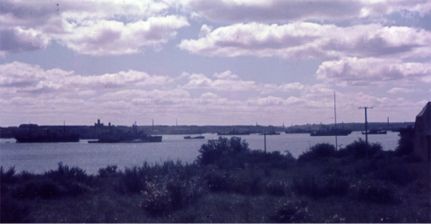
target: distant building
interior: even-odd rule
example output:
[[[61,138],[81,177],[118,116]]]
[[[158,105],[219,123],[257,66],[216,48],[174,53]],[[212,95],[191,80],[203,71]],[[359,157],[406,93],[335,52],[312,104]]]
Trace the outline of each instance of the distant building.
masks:
[[[428,102],[421,112],[416,116],[415,127],[415,147],[414,154],[415,154],[421,158],[426,161],[431,162],[431,102]]]

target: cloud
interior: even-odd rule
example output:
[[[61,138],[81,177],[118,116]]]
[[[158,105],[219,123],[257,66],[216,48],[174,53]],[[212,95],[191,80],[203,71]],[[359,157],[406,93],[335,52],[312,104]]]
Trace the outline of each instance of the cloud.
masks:
[[[396,95],[397,94],[402,94],[409,93],[413,92],[413,90],[405,88],[398,87],[395,87],[391,88],[391,89],[387,91],[387,93]]]
[[[72,28],[74,31],[69,34],[65,35],[60,38],[63,44],[81,54],[98,55],[113,55],[137,53],[142,51],[147,47],[157,47],[163,44],[176,35],[176,31],[184,26],[188,26],[188,22],[184,17],[170,16],[164,17],[152,17],[145,21],[139,21],[131,23],[125,23],[116,21],[102,20],[89,25]]]
[[[430,79],[431,73],[431,63],[409,62],[403,62],[396,59],[364,58],[348,57],[339,60],[327,61],[323,62],[319,67],[316,72],[317,79],[342,85],[371,85],[377,82],[397,81],[397,80],[426,82]]]
[[[212,74],[185,73],[175,78],[158,74],[149,74],[143,71],[129,70],[103,74],[82,74],[57,68],[47,69],[36,65],[19,62],[0,64],[0,117],[14,118],[17,122],[32,120],[44,123],[52,123],[76,119],[78,124],[86,121],[91,122],[98,117],[117,123],[123,122],[127,124],[150,116],[158,120],[173,121],[177,118],[192,123],[211,123],[215,124],[250,123],[257,121],[277,122],[286,121],[327,122],[331,120],[333,89],[329,84],[307,84],[298,82],[276,83],[259,83],[252,80],[243,79],[241,75],[228,71]],[[365,93],[354,86],[336,89],[340,113],[351,120],[353,114],[357,113],[357,107],[361,105],[372,105],[380,108],[379,116],[386,116],[387,110],[391,110],[397,105],[403,109],[397,110],[397,116],[403,117],[407,111],[410,115],[413,108],[420,109],[423,105],[415,99],[402,98],[404,93],[393,96],[377,96],[370,92]],[[409,65],[412,71],[418,68]]]
[[[177,30],[189,25],[186,17],[168,14],[168,10],[172,7],[172,3],[165,1],[107,1],[109,0],[79,2],[70,0],[62,1],[58,3],[46,0],[36,1],[19,1],[5,0],[0,2],[0,29],[8,32],[3,31],[2,46],[0,53],[4,54],[39,49],[47,46],[50,41],[57,41],[80,54],[100,55],[117,55],[139,53],[148,48],[158,48],[176,35]]]
[[[297,22],[282,25],[274,24],[252,23],[241,23],[220,27],[210,31],[206,25],[202,26],[207,34],[197,39],[187,39],[182,41],[178,47],[195,54],[210,56],[235,57],[240,56],[274,57],[291,58],[315,58],[324,57],[329,58],[347,56],[378,56],[417,57],[430,56],[426,53],[431,47],[431,32],[420,29],[398,26],[387,27],[377,24],[358,25],[345,27],[306,22]]]
[[[19,28],[14,28],[0,29],[0,55],[4,55],[9,52],[19,52],[36,50],[44,48],[48,45],[49,38],[40,32],[36,30],[30,29],[23,29]]]
[[[427,0],[411,0],[407,1],[399,0],[357,0],[353,1],[337,0],[309,0],[305,1],[299,0],[235,0],[231,1],[225,0],[214,0],[210,1],[204,0],[185,0],[183,3],[184,7],[191,11],[193,15],[215,21],[242,22],[265,21],[280,21],[303,20],[326,20],[337,21],[356,18],[362,18],[375,17],[401,11],[413,11],[423,13],[430,10]]]

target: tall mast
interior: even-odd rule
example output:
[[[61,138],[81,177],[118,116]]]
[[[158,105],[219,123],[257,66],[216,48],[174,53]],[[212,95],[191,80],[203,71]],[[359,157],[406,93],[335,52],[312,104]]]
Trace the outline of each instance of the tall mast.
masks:
[[[335,136],[335,147],[337,151],[338,147],[338,141],[337,130],[338,132],[337,127],[337,120],[336,105],[336,97],[335,90],[333,94],[334,102],[334,120]]]

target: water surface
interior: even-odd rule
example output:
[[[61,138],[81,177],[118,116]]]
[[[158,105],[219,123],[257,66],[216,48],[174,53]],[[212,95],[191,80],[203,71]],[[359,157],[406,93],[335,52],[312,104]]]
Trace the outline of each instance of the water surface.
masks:
[[[199,149],[202,144],[206,143],[208,139],[215,139],[219,137],[215,134],[204,134],[206,139],[185,140],[183,135],[163,135],[163,142],[159,143],[142,143],[88,144],[86,139],[76,143],[15,143],[15,139],[0,139],[0,165],[7,168],[14,166],[17,171],[27,171],[35,173],[39,173],[56,168],[59,162],[72,166],[77,166],[85,170],[89,173],[97,173],[97,170],[108,165],[116,165],[120,168],[129,167],[142,164],[145,161],[151,163],[159,163],[169,160],[179,160],[185,162],[192,162],[197,158]],[[296,157],[317,143],[329,143],[334,144],[334,137],[328,136],[311,137],[309,134],[283,134],[279,135],[267,136],[267,151],[289,151],[292,155]],[[394,150],[398,143],[398,133],[391,132],[386,135],[369,135],[369,142],[377,142],[381,144],[385,150]],[[247,136],[240,136],[249,143],[250,148],[255,149],[263,149],[263,135],[252,134]],[[354,132],[348,136],[338,137],[338,144],[344,146],[360,138],[365,138],[360,132]]]

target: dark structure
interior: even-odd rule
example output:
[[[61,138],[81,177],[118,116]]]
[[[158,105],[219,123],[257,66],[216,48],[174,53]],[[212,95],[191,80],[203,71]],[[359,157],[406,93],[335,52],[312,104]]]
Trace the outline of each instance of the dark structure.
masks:
[[[431,162],[431,102],[428,102],[421,112],[416,116],[415,129],[415,143],[414,154],[418,156],[424,160]]]
[[[19,127],[14,136],[18,143],[32,143],[55,142],[79,142],[79,135],[67,132],[65,127],[61,130],[57,131],[49,130],[51,129],[42,128],[35,124],[23,124],[19,126]]]

